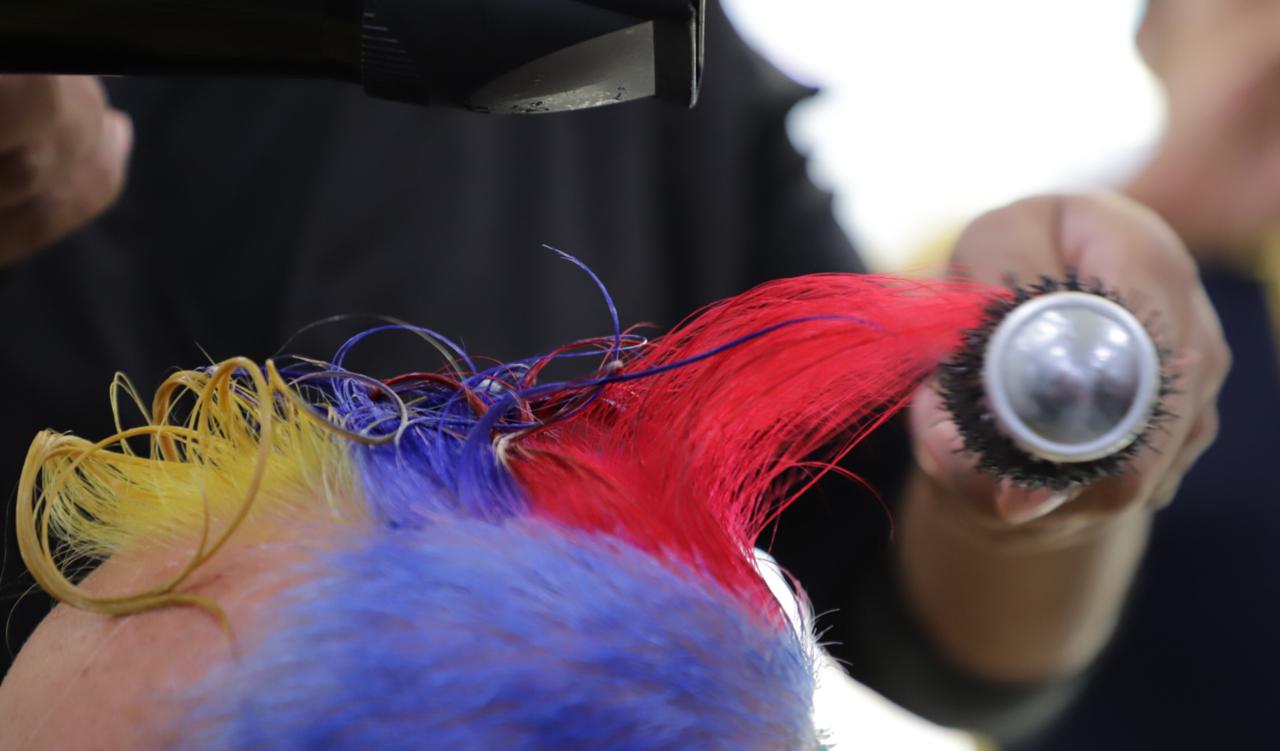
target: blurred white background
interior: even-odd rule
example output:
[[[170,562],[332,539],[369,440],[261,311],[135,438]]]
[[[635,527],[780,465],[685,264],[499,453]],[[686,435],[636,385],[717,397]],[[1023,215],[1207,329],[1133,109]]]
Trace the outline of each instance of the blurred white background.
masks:
[[[919,252],[982,210],[1036,191],[1113,184],[1147,152],[1159,130],[1162,106],[1158,91],[1132,46],[1142,0],[773,0],[721,0],[744,36],[793,78],[824,89],[821,96],[795,110],[791,124],[792,136],[802,151],[811,155],[814,179],[836,193],[837,214],[871,264],[882,269],[900,269],[918,260]]]

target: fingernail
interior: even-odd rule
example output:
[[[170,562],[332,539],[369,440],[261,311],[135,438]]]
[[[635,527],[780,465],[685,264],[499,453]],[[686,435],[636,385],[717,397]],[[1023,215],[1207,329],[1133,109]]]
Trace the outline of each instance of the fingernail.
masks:
[[[1048,515],[1080,494],[1081,488],[1070,488],[1063,490],[1029,490],[1005,483],[998,492],[995,501],[996,511],[1005,522],[1014,525],[1021,525]]]

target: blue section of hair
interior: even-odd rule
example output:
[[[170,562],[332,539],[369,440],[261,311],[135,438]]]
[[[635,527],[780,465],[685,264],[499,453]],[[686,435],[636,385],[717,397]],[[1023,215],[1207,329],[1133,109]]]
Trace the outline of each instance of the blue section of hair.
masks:
[[[429,529],[378,530],[357,547],[327,555],[284,600],[263,637],[242,658],[216,669],[199,688],[199,707],[188,719],[178,751],[433,750],[446,751],[675,751],[815,748],[810,714],[813,686],[808,654],[800,638],[789,628],[775,626],[694,572],[680,570],[616,541],[582,534],[526,518],[500,524],[455,517],[434,522]]]

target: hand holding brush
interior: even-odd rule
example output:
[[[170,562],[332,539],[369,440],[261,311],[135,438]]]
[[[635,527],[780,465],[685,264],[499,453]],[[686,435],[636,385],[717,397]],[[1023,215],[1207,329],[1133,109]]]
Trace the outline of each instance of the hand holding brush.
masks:
[[[1183,475],[1216,434],[1216,397],[1230,360],[1216,317],[1200,284],[1195,265],[1175,235],[1149,210],[1115,196],[1057,196],[1027,199],[978,218],[959,239],[952,261],[979,282],[1015,285],[1012,297],[991,306],[984,323],[967,337],[966,348],[943,367],[936,385],[922,389],[910,412],[919,469],[904,500],[900,568],[908,596],[927,632],[951,661],[984,677],[1010,681],[1042,680],[1078,670],[1097,654],[1112,629],[1146,541],[1152,512],[1171,500]]]

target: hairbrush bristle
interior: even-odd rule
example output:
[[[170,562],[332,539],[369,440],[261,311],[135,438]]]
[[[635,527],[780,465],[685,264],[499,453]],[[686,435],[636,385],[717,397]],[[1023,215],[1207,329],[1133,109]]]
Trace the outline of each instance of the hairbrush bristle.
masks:
[[[962,347],[939,367],[938,389],[956,424],[963,441],[963,451],[976,457],[978,470],[1024,487],[1060,490],[1073,486],[1093,483],[1105,477],[1122,475],[1133,458],[1152,443],[1150,439],[1159,426],[1173,416],[1165,406],[1165,399],[1172,391],[1174,376],[1168,367],[1169,351],[1157,346],[1160,363],[1160,377],[1158,397],[1144,430],[1128,445],[1102,458],[1083,462],[1055,462],[1034,456],[1021,448],[1000,429],[990,409],[982,377],[988,344],[995,330],[1014,309],[1031,300],[1050,293],[1068,291],[1097,295],[1128,308],[1116,292],[1107,288],[1097,279],[1083,281],[1073,270],[1061,278],[1042,276],[1038,282],[1030,285],[1011,284],[1011,294],[997,297],[985,308],[982,323],[964,333]],[[1143,324],[1151,334],[1151,325]]]

